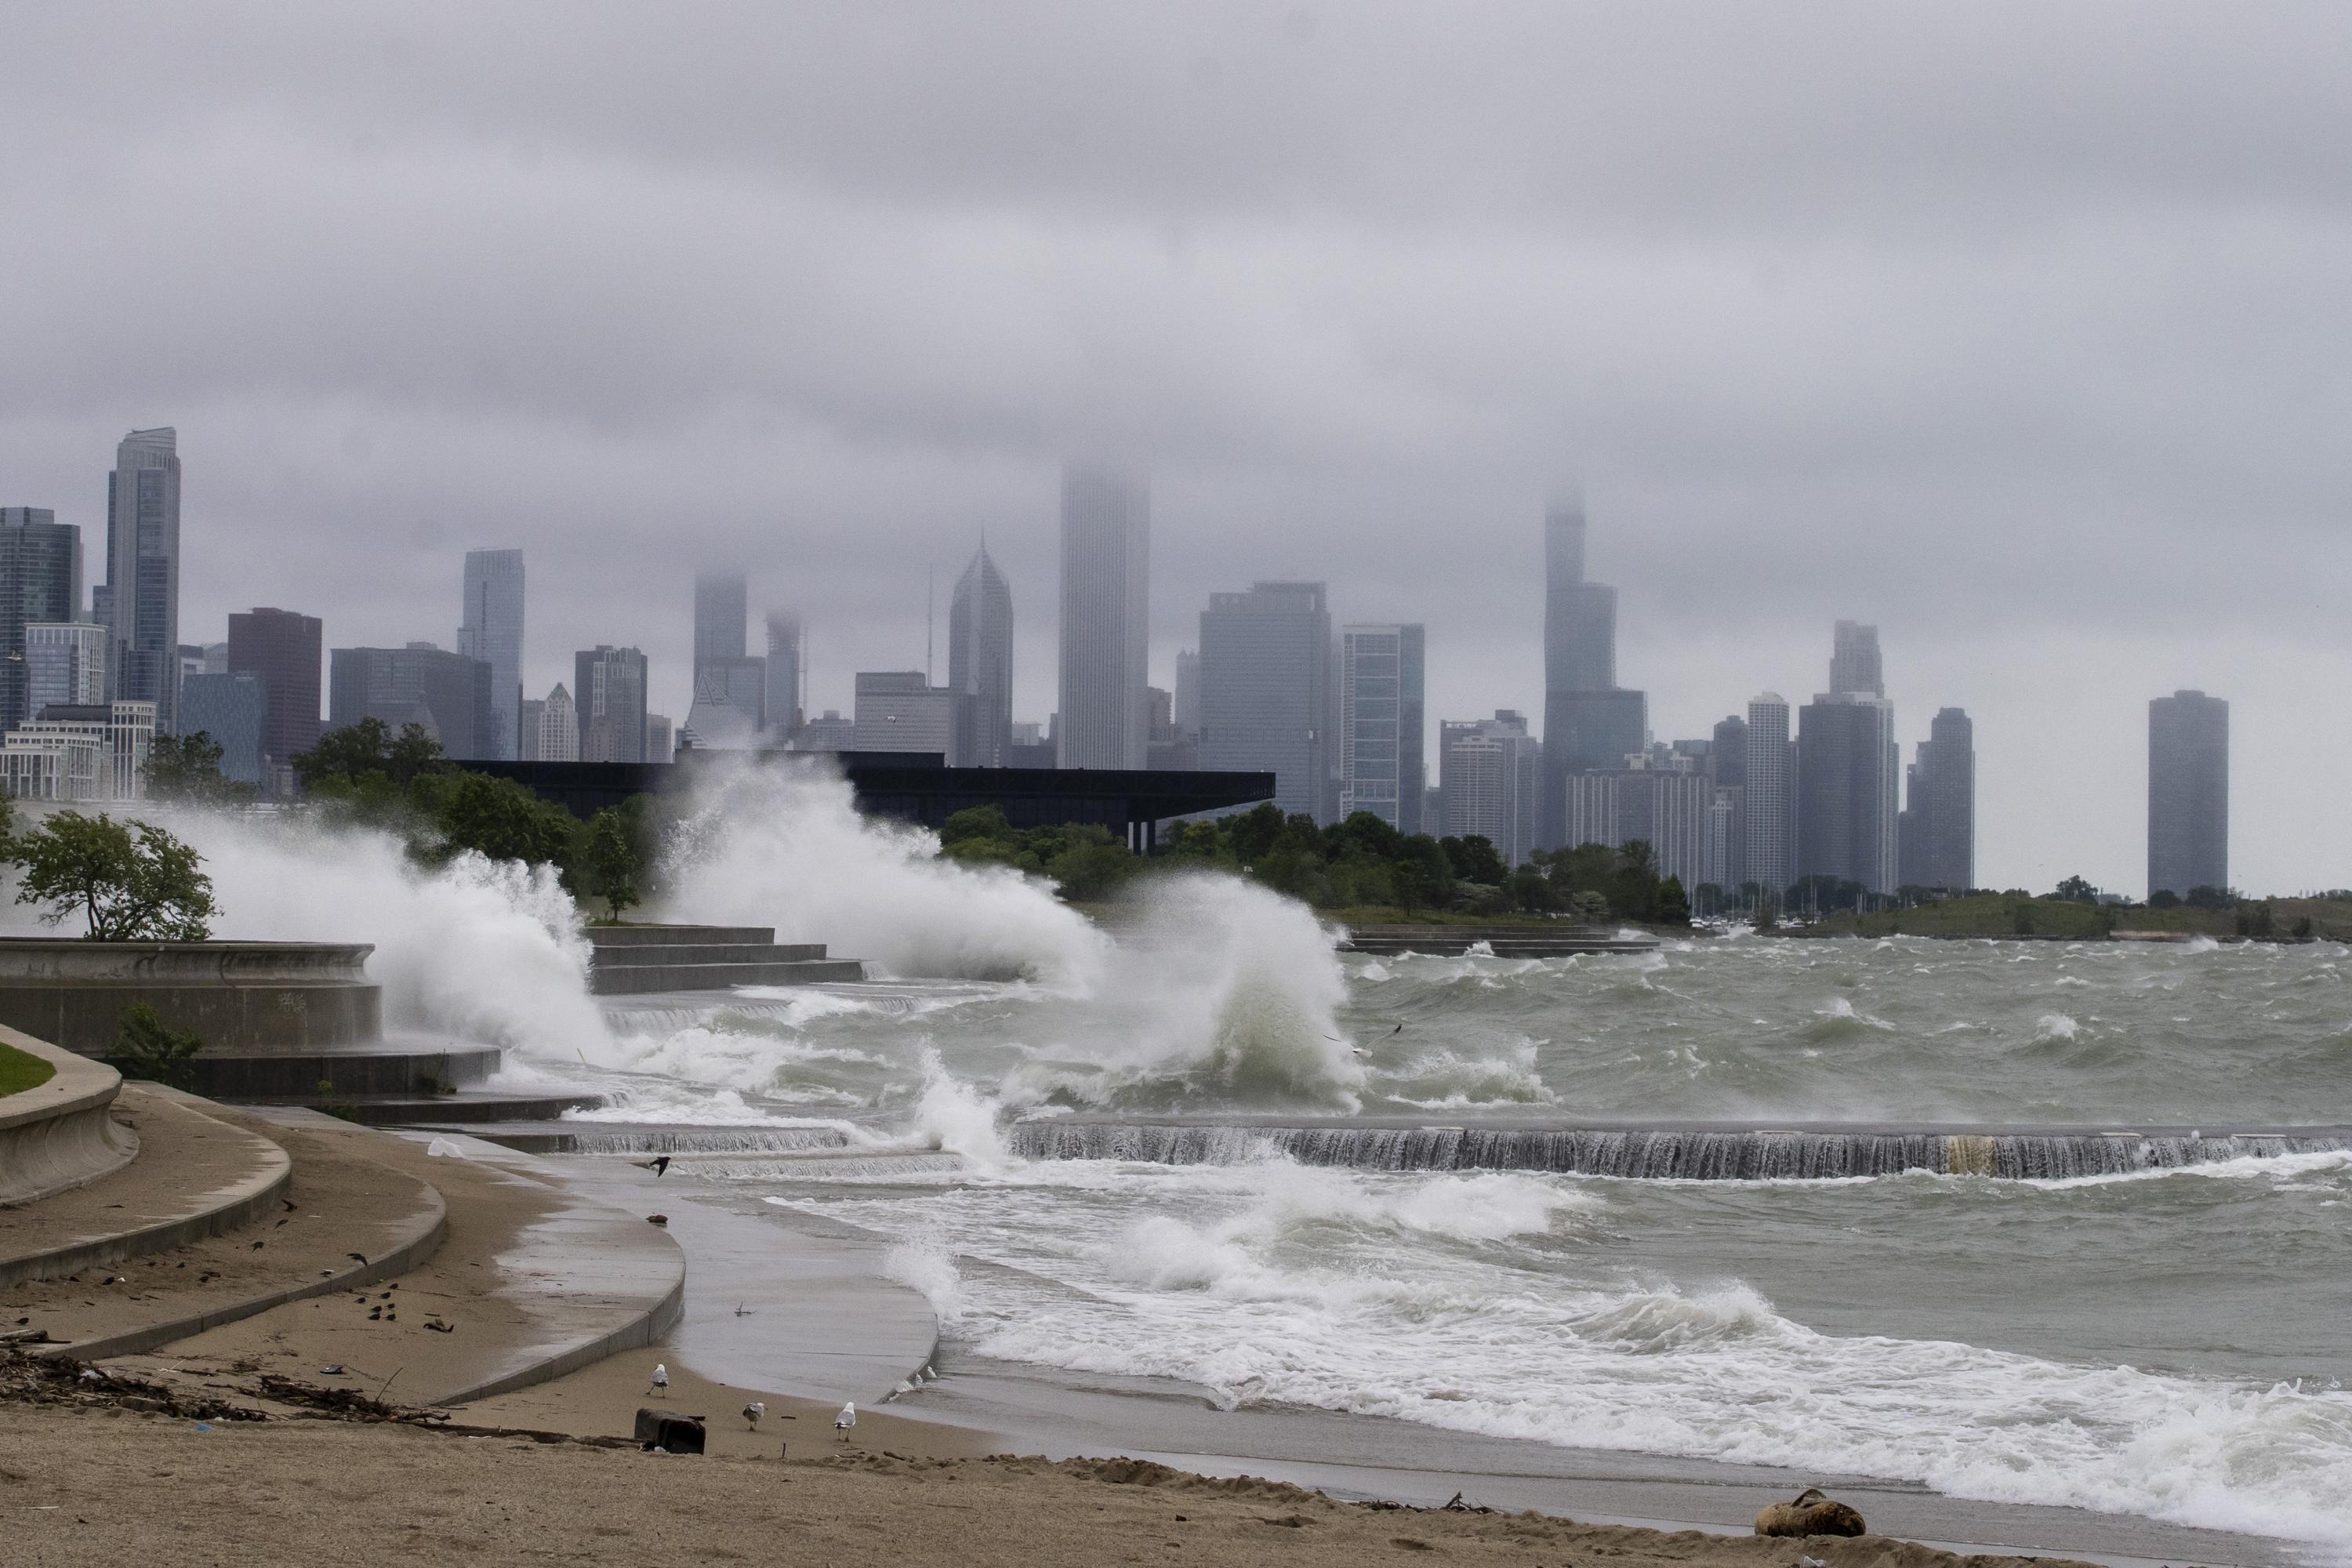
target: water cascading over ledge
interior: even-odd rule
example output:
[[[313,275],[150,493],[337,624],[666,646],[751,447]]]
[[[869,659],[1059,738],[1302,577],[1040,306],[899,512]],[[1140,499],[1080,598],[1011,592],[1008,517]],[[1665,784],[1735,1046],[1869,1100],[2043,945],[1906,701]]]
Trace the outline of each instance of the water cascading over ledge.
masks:
[[[1895,1175],[1911,1171],[2011,1179],[2060,1179],[2186,1167],[2242,1158],[2352,1150],[2352,1129],[2309,1129],[2288,1132],[1913,1131],[1776,1131],[1326,1126],[1055,1121],[1019,1123],[1007,1133],[1009,1151],[1026,1159],[1100,1160],[1169,1164],[1240,1163],[1282,1156],[1304,1164],[1381,1171],[1533,1171],[1646,1180],[1821,1180]]]

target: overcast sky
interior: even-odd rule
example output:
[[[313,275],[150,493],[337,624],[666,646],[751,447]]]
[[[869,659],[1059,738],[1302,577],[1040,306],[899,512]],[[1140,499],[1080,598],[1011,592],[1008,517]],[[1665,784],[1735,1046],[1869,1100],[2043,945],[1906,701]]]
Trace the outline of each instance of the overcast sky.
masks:
[[[2198,686],[2233,702],[2233,880],[2254,891],[2351,884],[2352,534],[2352,6],[2196,5],[66,5],[0,0],[0,498],[80,523],[100,576],[105,472],[124,430],[176,425],[184,468],[183,638],[215,640],[230,610],[269,603],[323,616],[330,645],[454,639],[464,549],[517,544],[527,552],[531,695],[598,640],[646,647],[660,710],[684,714],[695,568],[740,564],[755,602],[808,615],[814,706],[847,709],[852,671],[922,662],[926,572],[945,597],[982,532],[1013,584],[1019,718],[1053,708],[1057,468],[1068,453],[1125,454],[1152,475],[1154,679],[1166,685],[1208,593],[1276,576],[1327,579],[1339,618],[1427,623],[1431,720],[1540,706],[1540,521],[1547,494],[1580,480],[1591,516],[1591,574],[1621,586],[1620,680],[1648,689],[1658,738],[1697,733],[1765,687],[1801,700],[1823,684],[1835,618],[1877,622],[1906,757],[1937,706],[1967,707],[1979,747],[1979,880],[2046,889],[2070,872],[2137,893],[2143,888],[2147,699]]]

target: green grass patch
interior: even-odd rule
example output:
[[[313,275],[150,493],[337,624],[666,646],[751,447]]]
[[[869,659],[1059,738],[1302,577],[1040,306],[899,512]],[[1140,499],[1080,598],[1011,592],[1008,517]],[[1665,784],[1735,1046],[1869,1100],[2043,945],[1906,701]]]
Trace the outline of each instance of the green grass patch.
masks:
[[[55,1075],[55,1066],[47,1060],[0,1043],[0,1097],[36,1088],[47,1082]]]

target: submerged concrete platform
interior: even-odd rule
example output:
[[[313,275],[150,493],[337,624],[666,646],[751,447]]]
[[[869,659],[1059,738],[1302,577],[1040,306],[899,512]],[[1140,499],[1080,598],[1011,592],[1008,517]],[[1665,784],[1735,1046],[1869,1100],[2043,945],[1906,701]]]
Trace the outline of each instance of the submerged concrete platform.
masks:
[[[636,995],[658,993],[725,990],[742,985],[780,985],[856,982],[865,978],[862,961],[830,959],[823,943],[777,944],[772,928],[674,925],[590,926],[586,933],[592,946],[591,991],[596,995]]]
[[[1339,945],[1339,951],[1383,955],[1463,956],[1482,946],[1489,955],[1500,958],[1546,958],[1589,954],[1647,952],[1661,945],[1654,937],[1621,937],[1613,928],[1570,926],[1470,926],[1393,924],[1352,926]]]

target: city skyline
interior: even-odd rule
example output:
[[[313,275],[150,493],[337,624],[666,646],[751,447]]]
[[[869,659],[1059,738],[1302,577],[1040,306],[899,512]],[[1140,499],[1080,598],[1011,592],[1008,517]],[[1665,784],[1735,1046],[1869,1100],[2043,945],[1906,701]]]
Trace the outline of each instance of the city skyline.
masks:
[[[1691,35],[1663,15],[1578,9],[1128,16],[972,73],[987,25],[950,15],[908,31],[859,12],[750,14],[740,36],[583,28],[489,84],[473,62],[503,56],[488,16],[420,15],[367,92],[334,90],[318,58],[375,55],[370,23],[323,12],[299,27],[232,4],[200,17],[137,5],[110,26],[65,7],[26,25],[16,149],[0,176],[18,226],[0,329],[14,375],[0,405],[0,498],[79,525],[97,580],[108,455],[128,429],[176,426],[186,467],[181,641],[205,642],[256,601],[320,616],[343,647],[449,639],[449,591],[467,548],[521,547],[533,573],[529,694],[571,680],[570,652],[622,638],[647,652],[658,712],[690,711],[690,645],[675,562],[727,561],[807,620],[808,707],[848,710],[853,673],[920,665],[924,569],[950,584],[980,531],[1017,598],[1015,717],[1055,709],[1056,488],[1066,457],[1105,455],[1150,475],[1154,517],[1149,681],[1167,688],[1207,594],[1259,580],[1324,580],[1341,619],[1427,626],[1431,722],[1517,709],[1541,727],[1540,570],[1525,540],[1544,499],[1580,477],[1593,527],[1589,575],[1618,589],[1618,679],[1647,692],[1652,734],[1694,736],[1761,689],[1811,697],[1824,629],[1843,617],[1881,626],[1905,754],[1943,705],[1975,719],[1982,882],[2136,886],[2144,873],[2145,702],[2179,688],[2229,696],[2241,763],[2271,762],[2292,734],[2303,765],[2238,768],[2231,865],[2252,886],[2352,885],[2352,835],[2327,796],[2352,748],[2322,716],[2352,675],[2323,586],[2352,571],[2336,447],[2347,352],[2332,33],[2307,16],[2248,29],[2209,9],[2150,5],[2126,35],[2043,12],[2021,34],[1984,17],[1860,14],[1833,52],[1758,13]],[[1076,100],[1104,106],[1083,144],[1052,129]],[[127,118],[75,85],[103,78],[143,111]]]

